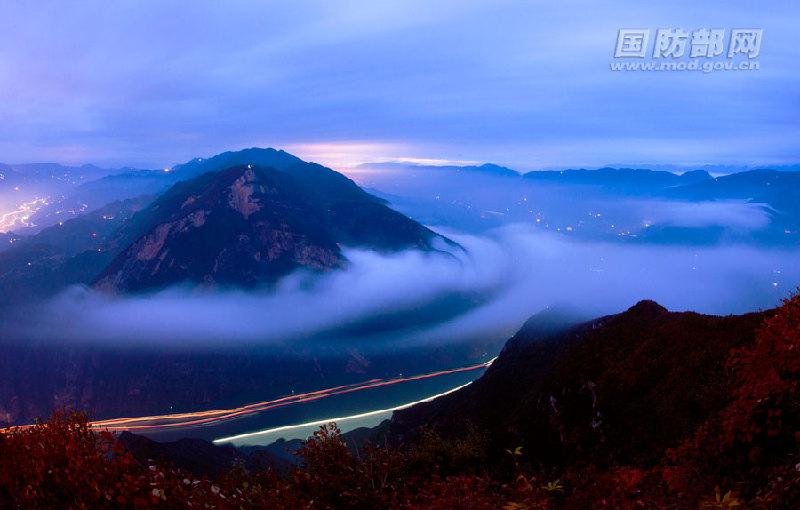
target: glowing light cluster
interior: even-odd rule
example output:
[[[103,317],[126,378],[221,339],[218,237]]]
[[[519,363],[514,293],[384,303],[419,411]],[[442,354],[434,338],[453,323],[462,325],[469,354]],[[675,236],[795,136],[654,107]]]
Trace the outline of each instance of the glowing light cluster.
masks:
[[[31,216],[40,209],[48,204],[47,197],[35,197],[33,200],[19,204],[17,209],[4,213],[0,213],[0,233],[5,233],[17,228],[22,228],[35,226],[31,221]]]

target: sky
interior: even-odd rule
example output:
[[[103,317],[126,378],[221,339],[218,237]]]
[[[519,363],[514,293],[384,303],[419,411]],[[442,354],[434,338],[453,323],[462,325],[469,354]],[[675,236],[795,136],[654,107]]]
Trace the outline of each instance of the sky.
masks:
[[[607,1],[513,2],[505,1],[249,2],[160,1],[3,2],[0,16],[0,161],[11,163],[48,161],[157,168],[224,151],[252,146],[281,147],[300,156],[346,170],[365,162],[397,160],[429,162],[493,162],[522,170],[619,164],[734,165],[800,163],[800,30],[800,3],[787,0],[760,3],[749,1]],[[619,28],[764,28],[758,71],[684,72],[612,72],[610,68]]]

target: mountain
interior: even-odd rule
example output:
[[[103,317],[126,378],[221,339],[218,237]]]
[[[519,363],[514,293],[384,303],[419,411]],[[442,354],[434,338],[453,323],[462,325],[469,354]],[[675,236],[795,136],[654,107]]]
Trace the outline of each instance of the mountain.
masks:
[[[0,162],[0,183],[4,186],[14,186],[21,182],[24,177],[20,174],[9,165]]]
[[[534,181],[570,185],[600,186],[606,190],[625,193],[634,193],[651,192],[665,188],[677,186],[683,186],[712,179],[710,175],[704,170],[689,171],[680,175],[667,171],[643,169],[617,168],[602,168],[595,170],[587,170],[583,169],[556,171],[535,171],[524,174],[524,178]]]
[[[159,170],[131,168],[127,167],[113,170],[103,169],[90,165],[71,167],[54,164],[0,165],[0,193],[3,189],[3,177],[10,184],[32,184],[25,190],[49,197],[49,203],[34,213],[31,217],[33,223],[40,227],[47,227],[74,216],[93,211],[111,202],[135,198],[146,195],[154,195],[162,193],[178,182],[194,178],[205,173],[248,163],[282,169],[305,164],[302,160],[285,152],[272,149],[251,148],[240,151],[228,152],[209,158],[195,158],[185,163]],[[14,188],[7,185],[8,190]]]
[[[458,171],[469,172],[474,172],[498,176],[513,177],[517,177],[521,175],[518,172],[509,168],[493,164],[486,163],[478,166],[472,166],[456,167]]]
[[[75,186],[81,183],[97,179],[112,171],[92,165],[68,166],[55,163],[39,163],[17,164],[12,165],[0,163],[0,189],[9,186],[40,185],[42,184],[50,186],[62,185],[66,187]]]
[[[409,249],[431,250],[455,245],[386,205],[385,201],[367,193],[342,174],[275,149],[248,149],[204,159],[196,159],[165,171],[127,171],[77,186],[74,194],[46,209],[42,218],[53,226],[10,243],[11,237],[0,238],[0,289],[5,289],[0,304],[44,297],[75,283],[92,284],[115,291],[143,291],[178,283],[200,283],[248,287],[270,283],[300,267],[321,272],[346,265],[343,246],[387,252]],[[102,200],[136,196],[98,207]],[[142,192],[158,192],[157,198]],[[67,209],[70,202],[79,210]]]
[[[300,174],[319,177],[322,173],[315,173],[312,169],[309,175],[310,164],[295,156],[284,151],[271,148],[258,148],[254,147],[235,151],[229,151],[207,158],[195,158],[185,163],[166,169],[169,177],[175,181],[190,179],[209,172],[214,172],[235,166],[250,164],[257,166],[272,168],[283,171],[295,171]],[[330,169],[322,179],[340,181],[347,178]],[[317,167],[324,168],[319,165],[313,165]]]
[[[755,235],[758,240],[769,242],[779,242],[786,245],[796,246],[800,232],[800,171],[780,170],[768,170],[754,170],[718,177],[714,179],[693,183],[682,187],[664,190],[664,196],[674,199],[698,201],[715,200],[738,200],[765,205],[770,218],[770,229]]]
[[[645,244],[707,246],[725,244],[747,244],[765,246],[796,246],[800,237],[800,210],[795,171],[753,171],[714,178],[704,169],[691,170],[680,174],[657,169],[607,168],[592,170],[536,171],[524,174],[483,172],[483,167],[422,167],[394,163],[362,165],[354,175],[359,183],[390,201],[399,210],[427,224],[448,226],[465,232],[482,233],[509,224],[531,224],[537,229],[584,240]]]
[[[600,465],[619,464],[652,465],[662,459],[669,448],[677,447],[709,417],[720,411],[731,399],[735,384],[724,364],[731,349],[752,344],[758,328],[768,313],[723,317],[671,312],[652,301],[643,301],[623,313],[572,326],[549,318],[533,317],[508,343],[484,376],[466,388],[441,398],[395,413],[386,428],[392,437],[405,438],[429,427],[450,438],[462,432],[469,422],[487,434],[493,444],[488,449],[501,455],[504,449],[521,446],[546,465],[565,466],[575,462],[590,462]]]
[[[636,194],[645,192],[654,195],[675,200],[707,201],[724,200],[743,200],[767,204],[780,211],[800,216],[800,171],[763,169],[744,171],[714,178],[705,170],[688,171],[680,175],[666,171],[639,169],[611,168],[603,168],[596,170],[538,171],[526,173],[524,177],[533,181],[574,185],[598,186],[608,191]]]
[[[688,312],[673,314],[653,301],[642,301],[625,312],[570,326],[574,318],[554,309],[528,320],[480,380],[456,392],[398,412],[375,433],[361,428],[343,437],[334,423],[324,425],[306,441],[279,441],[268,447],[231,448],[193,439],[159,443],[124,432],[113,445],[108,434],[92,434],[84,415],[56,412],[47,422],[1,434],[0,506],[59,507],[77,501],[83,507],[95,507],[115,497],[118,502],[170,501],[177,507],[318,508],[635,509],[732,508],[795,509],[800,498],[800,454],[797,447],[800,424],[800,296],[794,295],[778,309],[738,316],[717,317]],[[289,467],[288,449],[294,451],[297,464]]]
[[[454,165],[427,165],[392,162],[384,163],[366,163],[358,166],[358,170],[365,170],[387,172],[399,172],[412,173],[416,172],[437,173],[456,173],[473,176],[478,175],[504,177],[520,177],[520,174],[515,170],[499,165],[488,163],[477,165],[458,166]]]
[[[108,191],[108,186],[98,188],[94,183],[105,182],[109,175],[120,173],[138,173],[138,170],[126,168],[116,170],[103,168],[92,165],[68,166],[55,163],[33,163],[29,164],[6,165],[0,164],[0,207],[14,210],[22,204],[27,204],[27,213],[24,221],[17,221],[5,226],[5,230],[13,230],[30,235],[37,233],[42,229],[85,213],[94,211],[113,202],[132,198],[145,194],[152,194],[159,189],[125,190]],[[0,211],[1,216],[7,211]]]
[[[0,253],[12,247],[14,242],[16,238],[23,237],[10,232],[8,233],[0,233]]]
[[[38,227],[47,227],[98,209],[113,202],[160,194],[176,182],[163,171],[127,169],[126,170],[83,183],[51,199],[48,204],[32,215],[31,219]]]
[[[800,499],[800,436],[800,295],[793,295],[777,309],[736,316],[709,316],[691,312],[673,313],[652,301],[641,301],[625,312],[572,326],[544,317],[534,317],[512,338],[486,373],[471,385],[443,397],[397,412],[371,436],[381,444],[396,444],[417,461],[428,459],[450,476],[449,484],[470,473],[492,473],[509,490],[519,490],[514,508],[733,508],[794,509]]]
[[[758,170],[752,170],[691,183],[685,186],[667,191],[667,195],[676,198],[695,200],[707,200],[736,199],[768,204],[777,209],[794,214],[800,213],[800,171]]]
[[[788,164],[784,165],[779,165],[763,166],[752,169],[758,170],[765,169],[780,171],[785,171],[796,172],[800,171],[800,164]]]
[[[99,275],[93,284],[98,288],[119,292],[147,291],[179,283],[250,287],[273,283],[279,278],[299,268],[322,271],[343,267],[347,263],[340,247],[347,246],[387,252],[408,249],[433,250],[439,241],[444,248],[448,242],[418,223],[389,208],[383,201],[367,193],[341,174],[319,165],[304,162],[281,151],[252,149],[241,153],[227,153],[209,160],[193,162],[174,171],[183,175],[193,175],[203,170],[212,169],[191,180],[179,182],[137,215],[118,233],[118,237],[133,241]],[[218,166],[239,160],[254,162],[217,170]],[[259,165],[258,161],[278,163],[284,170]]]
[[[129,199],[147,195],[159,195],[177,183],[195,178],[205,173],[218,171],[235,166],[250,164],[283,170],[308,164],[298,158],[283,151],[272,149],[251,148],[238,151],[227,152],[208,158],[195,158],[187,162],[159,170],[146,170],[131,168],[123,168],[95,180],[86,181],[63,193],[32,216],[33,221],[38,225],[48,226],[63,220],[65,216],[73,216],[92,211],[113,201]]]
[[[146,465],[153,462],[166,463],[200,477],[214,477],[225,474],[237,466],[241,466],[251,471],[270,469],[281,471],[287,471],[291,465],[289,461],[274,454],[265,448],[238,449],[230,445],[218,446],[202,439],[186,438],[175,441],[157,442],[145,437],[127,432],[122,432],[118,437],[120,442],[137,460]]]
[[[17,304],[51,295],[72,284],[80,283],[87,284],[94,280],[99,270],[107,265],[117,253],[118,247],[114,241],[117,230],[152,199],[148,197],[111,203],[95,211],[57,223],[32,236],[8,236],[6,249],[0,251],[0,305]]]
[[[289,175],[273,170],[259,167],[238,166],[216,173],[210,173],[174,187],[136,217],[130,228],[137,229],[145,223],[144,234],[118,256],[98,277],[94,285],[102,289],[127,292],[148,290],[184,282],[253,286],[260,283],[271,282],[299,267],[322,271],[344,266],[344,256],[330,232],[324,228],[325,221],[324,210],[296,185]]]
[[[96,179],[113,171],[109,169],[99,167],[91,164],[87,164],[76,166],[63,165],[58,163],[28,163],[24,164],[16,164],[10,165],[15,171],[29,179],[56,180],[76,184]]]

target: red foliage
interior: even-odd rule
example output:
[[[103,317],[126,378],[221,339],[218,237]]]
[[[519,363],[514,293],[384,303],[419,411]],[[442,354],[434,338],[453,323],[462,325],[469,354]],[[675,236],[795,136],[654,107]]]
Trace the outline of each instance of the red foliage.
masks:
[[[752,481],[769,479],[771,470],[798,460],[797,450],[800,427],[800,306],[800,295],[796,295],[785,302],[761,327],[754,343],[732,351],[727,363],[735,382],[732,398],[724,409],[701,426],[697,433],[669,455],[674,463],[685,466],[683,483],[698,484],[698,477],[713,478],[706,485],[721,481],[732,483],[743,478]],[[681,486],[677,476],[672,483]]]
[[[797,430],[798,393],[800,381],[800,294],[788,299],[775,315],[767,319],[758,334],[755,344],[733,352],[729,364],[736,372],[739,384],[734,393],[735,400],[723,414],[725,439],[730,446],[736,441],[748,443],[782,437],[793,442]]]
[[[335,423],[321,427],[298,451],[300,467],[283,476],[268,470],[252,474],[238,467],[217,480],[201,479],[168,466],[144,465],[125,452],[110,434],[91,431],[83,415],[58,411],[46,422],[0,436],[0,508],[40,509],[141,508],[294,509],[361,508],[550,510],[554,509],[731,508],[747,504],[747,508],[800,508],[800,481],[798,443],[800,428],[800,297],[794,296],[765,321],[754,343],[734,350],[726,363],[735,390],[725,405],[659,465],[648,467],[624,465],[598,466],[581,462],[567,467],[546,466],[526,457],[524,449],[506,450],[514,462],[501,465],[488,463],[484,433],[467,426],[459,437],[443,438],[429,430],[402,447],[369,446],[353,454],[346,445]]]
[[[0,500],[10,506],[10,500],[16,506],[26,508],[48,508],[59,507],[88,508],[112,502],[122,504],[140,497],[146,497],[137,475],[130,470],[132,461],[130,457],[114,450],[113,443],[108,436],[95,434],[86,426],[86,421],[81,415],[56,412],[47,423],[41,423],[27,429],[19,429],[4,437],[0,443],[0,457],[4,460],[0,464]]]
[[[800,295],[795,295],[766,319],[752,344],[733,350],[726,364],[735,383],[731,400],[719,414],[711,418],[678,448],[669,453],[672,466],[665,471],[666,479],[673,490],[685,497],[700,491],[709,492],[713,486],[735,487],[738,493],[752,500],[752,504],[768,508],[796,508],[800,497],[800,455],[798,451],[800,424]]]
[[[223,496],[209,481],[192,480],[183,473],[154,466],[143,466],[126,453],[110,434],[91,431],[85,415],[58,411],[46,422],[27,428],[15,429],[0,437],[0,508],[42,509],[149,508],[155,507],[184,508],[190,503],[208,502],[214,504],[220,501]]]

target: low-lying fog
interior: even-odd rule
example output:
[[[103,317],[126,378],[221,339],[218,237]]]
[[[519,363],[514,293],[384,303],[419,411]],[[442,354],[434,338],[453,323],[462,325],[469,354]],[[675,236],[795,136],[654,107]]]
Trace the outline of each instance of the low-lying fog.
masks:
[[[528,317],[549,305],[569,305],[590,316],[620,312],[643,298],[654,299],[670,309],[727,314],[774,307],[800,283],[799,251],[761,248],[745,245],[694,247],[580,241],[566,235],[538,230],[529,224],[513,224],[475,235],[441,232],[462,244],[468,252],[451,255],[410,251],[390,256],[352,250],[345,252],[352,263],[348,269],[321,276],[297,274],[285,279],[275,291],[249,292],[202,292],[176,288],[153,295],[133,297],[110,297],[85,288],[72,288],[43,305],[17,312],[6,321],[4,336],[63,341],[86,340],[144,343],[169,342],[190,346],[198,343],[271,342],[313,338],[326,339],[359,336],[347,331],[353,324],[378,322],[391,315],[394,326],[373,335],[361,333],[377,348],[377,339],[404,343],[425,342],[501,341],[513,333]],[[431,307],[440,311],[428,318],[423,311]]]
[[[660,185],[645,174],[639,179],[607,179],[605,185],[572,184],[524,177],[511,171],[485,167],[466,169],[455,167],[431,167],[397,164],[376,164],[359,167],[353,176],[358,183],[390,201],[394,207],[426,224],[443,225],[466,232],[477,233],[513,223],[530,223],[543,230],[566,231],[578,238],[612,240],[627,237],[642,242],[666,242],[672,244],[712,244],[719,241],[756,244],[798,245],[797,231],[785,236],[786,219],[773,223],[776,213],[773,205],[721,196],[702,201],[681,199],[676,187]],[[797,217],[788,222],[796,226]],[[757,195],[759,188],[750,190]]]
[[[350,249],[345,252],[351,263],[347,269],[320,276],[299,273],[282,280],[277,289],[266,291],[200,291],[177,287],[149,296],[113,297],[84,288],[72,288],[44,304],[8,312],[0,324],[1,337],[55,341],[118,341],[124,345],[149,343],[191,346],[202,344],[267,344],[320,341],[328,345],[370,347],[458,342],[496,345],[515,332],[526,319],[549,305],[567,306],[587,317],[619,312],[643,299],[654,299],[670,309],[719,314],[739,313],[776,306],[800,284],[800,247],[785,242],[784,228],[771,223],[771,205],[728,200],[696,202],[672,200],[642,188],[613,189],[542,184],[512,173],[379,165],[352,176],[361,184],[388,199],[396,208],[460,243],[467,251],[452,254],[408,252],[388,256]]]

